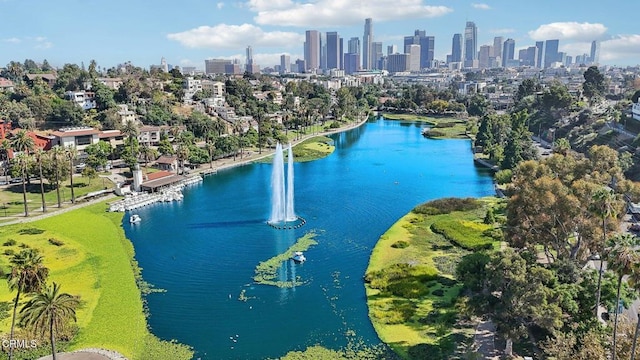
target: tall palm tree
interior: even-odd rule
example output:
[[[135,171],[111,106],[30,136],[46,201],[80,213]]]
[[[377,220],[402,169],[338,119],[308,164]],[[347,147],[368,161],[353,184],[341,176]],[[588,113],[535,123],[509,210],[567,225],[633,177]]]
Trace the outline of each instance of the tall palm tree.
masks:
[[[5,139],[0,144],[0,159],[3,163],[3,176],[5,176],[6,178],[8,167],[9,169],[9,153],[11,149],[11,146],[9,140]]]
[[[633,268],[628,280],[630,285],[637,291],[635,292],[640,292],[640,267],[636,265]],[[636,321],[636,327],[633,340],[631,352],[631,360],[635,360],[636,348],[638,336],[640,335],[640,313]]]
[[[75,204],[74,185],[73,181],[74,167],[74,160],[76,159],[77,155],[77,151],[75,147],[71,146],[65,149],[65,155],[68,161],[69,161],[70,171],[70,178],[71,198],[72,204]]]
[[[62,165],[67,160],[64,160],[65,154],[65,150],[60,146],[56,145],[50,150],[53,164],[55,171],[56,192],[57,196],[58,208],[62,207],[61,206],[60,185],[60,172]]]
[[[38,165],[40,184],[41,195],[42,209],[42,213],[46,212],[46,202],[45,200],[44,181],[42,165],[42,162],[45,155],[44,151],[40,149],[36,149],[38,150],[34,151],[34,156]]]
[[[603,235],[602,242],[602,247],[606,247],[607,233],[607,220],[610,218],[615,218],[617,215],[617,207],[616,207],[618,200],[616,195],[611,189],[601,188],[594,192],[592,198],[593,202],[590,210],[596,215],[600,217],[602,221],[602,231]],[[603,273],[603,261],[600,261],[600,265],[598,277],[595,310],[596,317],[597,316],[601,298],[601,285]],[[601,255],[599,260],[603,260]]]
[[[607,258],[609,266],[618,276],[617,294],[615,306],[615,311],[613,333],[612,360],[616,360],[616,350],[617,330],[620,295],[622,281],[624,276],[632,273],[632,270],[636,263],[640,262],[640,252],[635,248],[639,245],[638,238],[631,234],[617,234],[611,239],[612,243]]]
[[[17,290],[16,296],[14,302],[14,306],[10,334],[10,340],[13,339],[16,316],[17,309],[21,293],[31,293],[40,291],[46,280],[49,270],[43,264],[43,257],[34,249],[27,248],[21,251],[13,256],[10,260],[12,267],[7,279],[10,291]],[[13,349],[11,346],[9,357],[11,360],[13,357]]]
[[[44,334],[48,333],[50,337],[52,356],[53,360],[56,360],[55,333],[63,330],[67,322],[70,320],[76,321],[76,309],[79,304],[78,298],[66,293],[60,293],[60,286],[54,282],[51,286],[46,288],[37,294],[23,306],[20,312],[22,322],[26,325],[34,328],[35,331],[39,331]]]
[[[24,205],[25,217],[29,216],[26,194],[26,188],[28,161],[28,155],[35,147],[35,143],[33,139],[28,134],[26,130],[19,130],[12,138],[10,144],[15,151],[20,152],[22,156],[18,156],[18,163],[20,167],[22,176],[23,199]]]

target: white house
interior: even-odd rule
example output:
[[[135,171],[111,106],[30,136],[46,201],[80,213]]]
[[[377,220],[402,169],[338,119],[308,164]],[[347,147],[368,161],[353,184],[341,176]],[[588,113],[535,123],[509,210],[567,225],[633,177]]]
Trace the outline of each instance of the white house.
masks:
[[[634,119],[640,121],[640,102],[636,103],[633,103],[632,106],[632,115]]]
[[[66,98],[71,101],[85,110],[96,108],[97,105],[95,99],[95,93],[88,91],[67,91],[65,94]]]
[[[70,147],[75,147],[82,158],[82,153],[87,146],[93,144],[98,143],[100,139],[100,131],[89,127],[74,127],[70,128],[62,128],[52,133],[53,138],[52,143],[53,146],[58,145],[65,148]]]

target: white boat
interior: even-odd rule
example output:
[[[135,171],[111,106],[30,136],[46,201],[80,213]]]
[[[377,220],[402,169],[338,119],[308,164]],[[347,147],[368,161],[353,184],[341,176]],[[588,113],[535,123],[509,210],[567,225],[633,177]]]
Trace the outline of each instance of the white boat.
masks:
[[[298,263],[300,263],[306,261],[306,258],[301,251],[296,251],[292,257],[290,258],[293,260]]]
[[[131,224],[138,223],[142,221],[141,217],[139,215],[135,214],[132,214],[129,220]]]

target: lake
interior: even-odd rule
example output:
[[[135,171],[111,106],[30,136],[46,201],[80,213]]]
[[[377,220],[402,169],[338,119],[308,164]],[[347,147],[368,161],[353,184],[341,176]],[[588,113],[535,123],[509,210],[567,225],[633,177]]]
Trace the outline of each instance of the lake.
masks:
[[[258,163],[232,168],[207,177],[201,184],[186,188],[183,202],[158,204],[135,211],[144,219],[140,224],[130,225],[126,215],[123,224],[126,234],[132,241],[145,280],[166,292],[150,294],[147,298],[152,332],[163,339],[173,339],[194,347],[196,359],[253,359],[276,358],[292,350],[301,350],[316,343],[335,349],[357,340],[372,345],[380,342],[368,318],[363,278],[371,251],[379,237],[395,222],[419,203],[442,197],[480,197],[494,194],[491,175],[487,170],[474,166],[470,140],[433,140],[420,135],[425,123],[387,120],[378,118],[350,131],[332,135],[336,148],[334,153],[323,159],[294,165],[296,213],[306,219],[306,225],[297,230],[275,230],[266,224],[270,211],[270,183],[272,164]],[[299,278],[305,285],[287,289],[252,284],[255,265],[284,251],[299,237],[310,231],[315,231],[318,244],[304,253],[308,261],[302,264],[286,263],[279,271],[279,280]],[[249,299],[245,302],[237,299],[242,291]]]

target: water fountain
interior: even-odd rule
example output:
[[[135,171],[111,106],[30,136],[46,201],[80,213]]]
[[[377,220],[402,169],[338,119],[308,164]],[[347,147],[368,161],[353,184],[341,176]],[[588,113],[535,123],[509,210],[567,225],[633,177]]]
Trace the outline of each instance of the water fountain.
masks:
[[[287,180],[285,187],[285,173],[283,147],[278,142],[274,156],[273,167],[271,178],[272,195],[271,210],[271,215],[268,221],[269,225],[275,228],[282,229],[288,229],[297,228],[305,224],[305,220],[295,214],[294,205],[294,172],[292,147],[290,143],[288,149]]]

